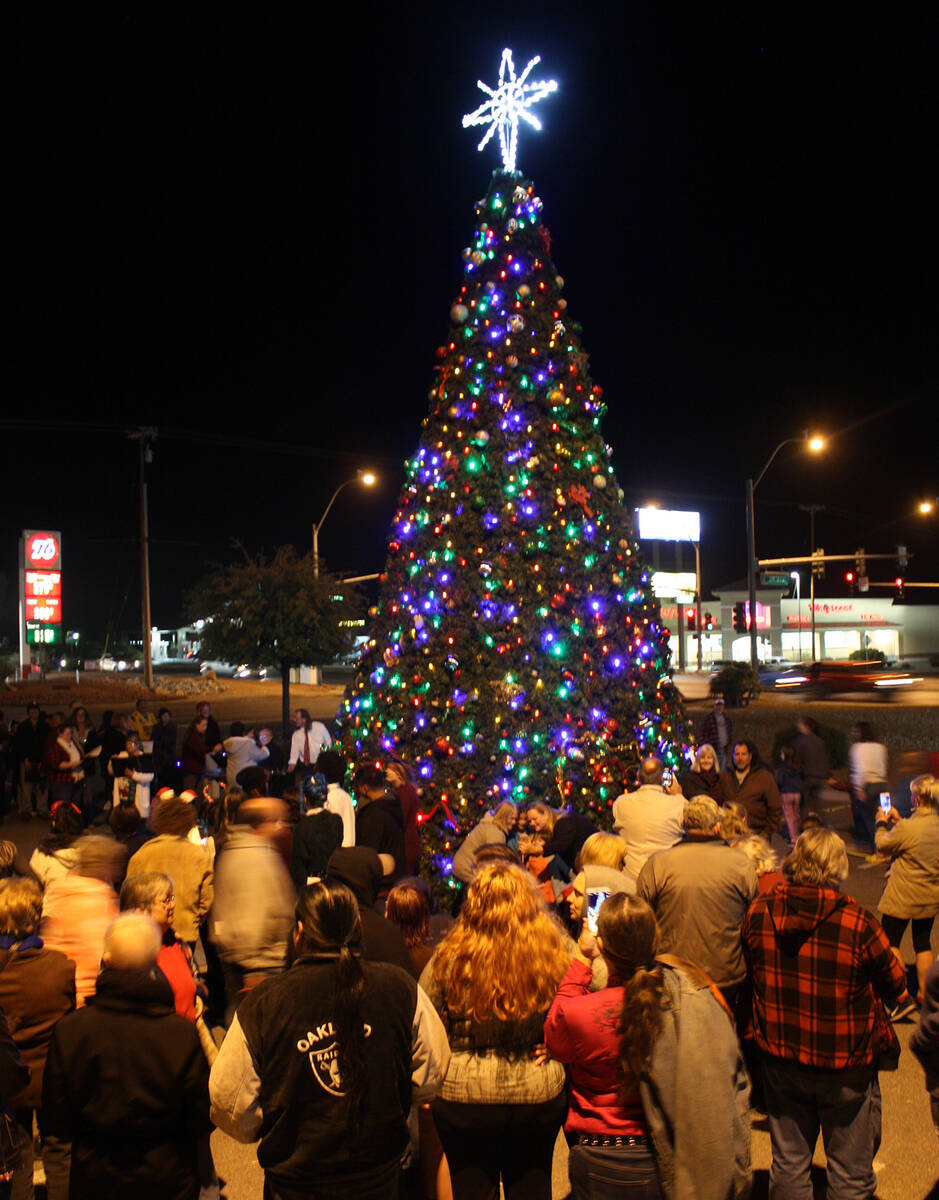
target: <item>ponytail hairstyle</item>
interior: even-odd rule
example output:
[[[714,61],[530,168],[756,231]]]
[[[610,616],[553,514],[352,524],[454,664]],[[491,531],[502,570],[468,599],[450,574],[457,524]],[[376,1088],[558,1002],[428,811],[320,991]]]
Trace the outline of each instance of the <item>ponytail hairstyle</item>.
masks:
[[[624,988],[623,1001],[616,1027],[619,1038],[620,1080],[617,1097],[624,1103],[635,1091],[649,1064],[655,1042],[662,1027],[666,1003],[663,967],[655,962],[658,929],[652,908],[636,895],[615,892],[603,905],[598,916],[598,938],[603,956]]]
[[[365,1027],[363,1009],[367,985],[362,963],[362,930],[357,901],[350,888],[336,881],[321,881],[305,888],[301,893],[295,910],[297,947],[300,957],[322,963],[333,972],[332,1020],[336,1033],[339,1073],[342,1090],[348,1104],[347,1122],[350,1133],[360,1133],[368,1088]]]

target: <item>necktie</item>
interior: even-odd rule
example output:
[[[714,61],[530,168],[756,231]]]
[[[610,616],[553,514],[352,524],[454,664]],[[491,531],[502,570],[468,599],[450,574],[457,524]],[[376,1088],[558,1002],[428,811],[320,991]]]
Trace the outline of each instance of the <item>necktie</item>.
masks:
[[[310,761],[310,750],[309,733],[307,730],[305,734],[304,744],[303,761],[305,765],[309,765]]]

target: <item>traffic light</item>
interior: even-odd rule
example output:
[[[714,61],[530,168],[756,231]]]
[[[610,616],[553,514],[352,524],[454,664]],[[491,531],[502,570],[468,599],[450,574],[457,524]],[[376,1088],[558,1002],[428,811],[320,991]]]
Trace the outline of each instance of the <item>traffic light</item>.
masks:
[[[709,632],[713,630],[714,626],[713,618],[711,612],[705,612],[703,617],[705,629]]]
[[[867,575],[866,550],[863,546],[857,548],[855,560],[855,572],[858,579]]]
[[[696,610],[692,607],[687,608],[685,613],[686,619],[686,627],[688,632],[695,632],[696,624]]]
[[[897,576],[894,581],[895,587],[895,600],[901,600],[904,598],[904,580],[902,576]]]
[[[746,608],[744,601],[739,601],[735,603],[733,613],[733,627],[735,632],[742,633],[747,632]]]
[[[852,595],[854,594],[855,574],[854,572],[849,570],[845,574],[845,581],[848,585]]]

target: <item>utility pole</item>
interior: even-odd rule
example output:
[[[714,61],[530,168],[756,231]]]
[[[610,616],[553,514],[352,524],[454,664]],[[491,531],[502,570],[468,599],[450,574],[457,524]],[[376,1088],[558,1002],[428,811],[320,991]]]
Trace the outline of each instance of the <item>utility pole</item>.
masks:
[[[799,505],[800,510],[809,512],[810,518],[810,548],[813,558],[813,562],[810,577],[810,607],[811,627],[812,657],[813,661],[818,661],[816,629],[815,592],[816,564],[814,560],[816,556],[815,533],[815,513],[824,510],[826,506],[818,504],[809,505]],[[825,564],[822,564],[822,572]]]
[[[129,439],[138,440],[139,460],[139,512],[141,571],[141,619],[144,657],[144,680],[146,688],[153,689],[149,564],[149,530],[146,467],[153,460],[151,442],[158,435],[154,427],[145,427],[128,434]]]

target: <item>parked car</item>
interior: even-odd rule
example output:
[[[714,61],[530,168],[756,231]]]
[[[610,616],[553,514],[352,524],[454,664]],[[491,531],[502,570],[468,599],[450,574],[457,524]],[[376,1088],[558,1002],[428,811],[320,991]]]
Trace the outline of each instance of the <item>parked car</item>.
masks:
[[[819,698],[841,693],[871,692],[886,698],[922,683],[922,678],[905,672],[884,669],[878,662],[822,661],[804,665],[778,675],[775,680],[775,688],[779,691],[795,691]]]

